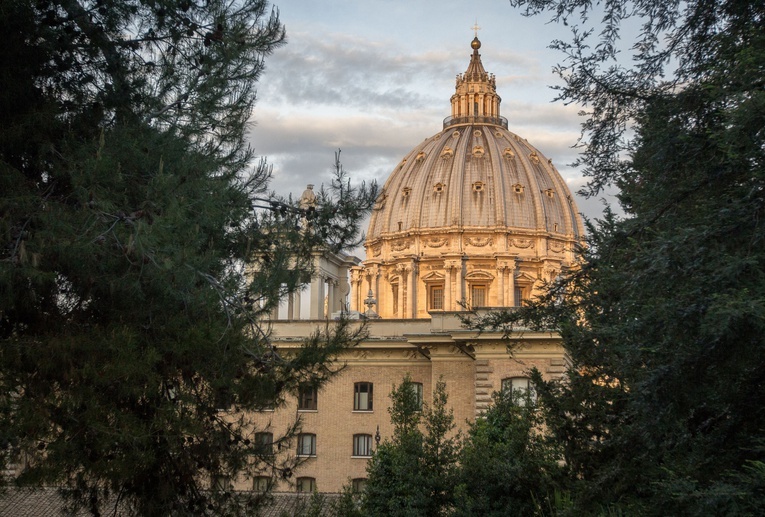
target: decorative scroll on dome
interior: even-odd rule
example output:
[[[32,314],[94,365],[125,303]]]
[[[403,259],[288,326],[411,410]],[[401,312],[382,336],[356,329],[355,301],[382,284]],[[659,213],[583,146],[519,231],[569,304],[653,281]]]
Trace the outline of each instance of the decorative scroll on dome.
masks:
[[[444,148],[441,153],[441,157],[445,159],[447,159],[453,157],[454,153],[453,149],[449,147],[444,147]]]
[[[480,238],[482,237],[467,237],[466,242],[470,245],[477,247],[484,247],[488,245],[493,245],[493,237]]]
[[[394,251],[402,251],[409,248],[412,242],[408,239],[404,239],[406,240],[401,240],[392,242],[391,247]]]
[[[510,239],[512,246],[523,249],[532,248],[534,247],[534,241],[531,239],[527,239],[513,238],[515,239]]]
[[[418,163],[424,161],[426,154],[426,153],[422,151],[418,153],[415,159],[416,162]]]
[[[529,157],[532,162],[538,164],[540,161],[538,156],[536,152],[534,151],[533,150],[529,156]]]
[[[447,238],[432,237],[425,240],[424,245],[431,248],[439,248],[443,246],[449,242]]]
[[[472,153],[474,157],[479,158],[483,157],[485,153],[484,147],[480,146],[475,146]]]
[[[515,157],[515,153],[514,152],[510,147],[506,147],[503,152],[503,154],[505,157],[510,159]]]

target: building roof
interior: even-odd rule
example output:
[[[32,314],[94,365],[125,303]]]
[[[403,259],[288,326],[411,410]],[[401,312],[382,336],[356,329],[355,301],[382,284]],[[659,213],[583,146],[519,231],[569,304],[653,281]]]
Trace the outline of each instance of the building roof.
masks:
[[[550,159],[525,139],[508,130],[507,120],[500,116],[499,108],[501,100],[496,91],[494,75],[485,72],[479,52],[481,42],[476,38],[470,43],[473,50],[467,71],[457,76],[456,92],[452,98],[452,115],[445,120],[443,130],[413,148],[396,167],[385,184],[370,222],[367,241],[368,246],[378,239],[400,234],[412,235],[425,230],[430,234],[436,229],[453,232],[462,229],[479,229],[539,231],[578,241],[583,236],[583,227],[571,193]]]

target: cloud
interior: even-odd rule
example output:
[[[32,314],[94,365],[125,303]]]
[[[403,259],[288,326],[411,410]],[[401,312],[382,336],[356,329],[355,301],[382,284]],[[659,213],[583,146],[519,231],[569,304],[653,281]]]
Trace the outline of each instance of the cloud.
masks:
[[[464,45],[449,45],[438,48],[409,48],[394,39],[375,39],[346,34],[317,31],[305,32],[290,32],[290,42],[268,59],[266,71],[259,86],[259,100],[254,113],[255,125],[251,134],[251,142],[257,153],[268,157],[274,171],[271,188],[281,194],[299,195],[308,183],[319,184],[330,181],[335,150],[342,149],[343,166],[355,180],[384,182],[402,157],[417,144],[441,130],[441,122],[450,112],[450,98],[454,91],[454,77],[467,68],[471,51]],[[498,92],[503,97],[502,113],[509,121],[510,130],[526,139],[554,163],[575,191],[582,179],[567,165],[576,159],[577,151],[572,148],[579,135],[579,120],[576,107],[550,103],[553,94],[547,86],[554,78],[535,52],[494,49],[481,57],[487,70],[501,72],[497,77]],[[593,218],[601,213],[596,202],[577,198],[580,208]]]

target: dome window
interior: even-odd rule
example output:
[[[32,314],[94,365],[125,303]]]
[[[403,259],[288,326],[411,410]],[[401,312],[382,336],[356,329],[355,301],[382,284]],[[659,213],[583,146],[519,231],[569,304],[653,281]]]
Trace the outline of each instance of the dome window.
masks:
[[[480,158],[484,156],[485,152],[484,148],[481,146],[475,146],[473,149],[473,156],[477,158]]]
[[[553,198],[554,196],[554,190],[550,188],[549,188],[544,191],[544,192],[549,198]]]
[[[530,160],[534,163],[539,163],[539,158],[536,152],[535,151],[531,151],[533,152],[529,155]]]
[[[439,193],[443,192],[445,186],[444,185],[444,184],[439,182],[434,185],[434,191],[435,193]]]
[[[516,194],[523,194],[524,190],[524,186],[518,183],[512,186],[513,190]]]
[[[482,136],[482,132],[479,130],[475,130],[474,132],[474,136],[477,137],[478,137]]]
[[[473,183],[472,187],[474,192],[482,192],[484,189],[485,184],[483,182],[479,181],[478,181],[474,183]]]
[[[511,159],[515,157],[515,154],[511,148],[508,147],[504,149],[503,153],[506,158]]]
[[[452,133],[452,137],[454,138],[458,138],[460,136],[460,132],[459,131],[455,131]]]
[[[445,147],[442,151],[440,156],[444,159],[448,159],[452,157],[454,153],[453,149],[449,148],[450,147]]]
[[[421,162],[425,159],[426,155],[424,151],[423,153],[422,150],[416,157],[416,162]]]
[[[404,187],[402,190],[402,196],[405,198],[409,197],[410,194],[412,189],[409,187]]]

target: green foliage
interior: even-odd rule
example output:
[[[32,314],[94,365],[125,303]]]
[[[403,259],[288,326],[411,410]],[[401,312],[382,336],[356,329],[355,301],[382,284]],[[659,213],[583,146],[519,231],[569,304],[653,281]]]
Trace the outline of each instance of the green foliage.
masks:
[[[625,219],[608,214],[597,226],[590,225],[589,247],[582,252],[582,265],[551,286],[548,295],[525,309],[479,321],[478,325],[512,327],[518,324],[561,331],[572,365],[564,383],[537,382],[548,428],[563,449],[573,503],[572,514],[591,513],[662,515],[756,514],[763,504],[760,470],[765,413],[758,401],[765,397],[765,231],[761,223],[765,204],[765,95],[762,65],[765,60],[765,11],[759,2],[613,2],[596,7],[588,0],[517,0],[531,12],[547,10],[573,28],[571,41],[553,43],[568,56],[559,70],[565,81],[560,97],[586,106],[581,163],[591,178],[591,194],[610,184],[618,186]],[[633,67],[618,61],[620,29],[627,19],[642,26],[633,47]],[[586,15],[602,13],[599,40],[594,46]]]
[[[258,321],[286,294],[299,288],[310,274],[310,252],[328,241],[334,250],[354,242],[358,219],[374,200],[375,188],[352,188],[338,163],[335,181],[321,192],[311,216],[295,203],[266,196],[269,168],[263,163],[251,169],[252,152],[246,145],[245,134],[264,57],[283,42],[284,32],[276,14],[262,0],[192,2],[122,0],[39,2],[11,0],[0,9],[0,24],[6,39],[0,51],[0,263],[0,438],[11,453],[28,458],[18,484],[62,484],[74,507],[95,512],[111,493],[140,515],[237,514],[258,503],[257,493],[236,495],[225,489],[204,492],[210,477],[245,475],[267,467],[276,475],[290,466],[255,449],[251,411],[276,405],[302,382],[322,383],[333,373],[326,362],[364,335],[343,323],[311,337],[297,356],[282,356]],[[252,212],[265,199],[265,209]]]
[[[372,516],[435,516],[448,514],[453,505],[453,489],[456,479],[456,466],[459,438],[450,435],[455,427],[452,411],[446,408],[447,401],[446,384],[442,381],[438,382],[433,393],[433,402],[431,406],[425,406],[421,413],[411,378],[407,375],[399,386],[394,386],[391,395],[392,404],[390,412],[394,430],[393,438],[381,444],[368,465],[368,477],[362,500],[364,514]],[[424,428],[424,433],[420,428],[420,422]]]
[[[459,456],[459,483],[455,490],[456,515],[502,516],[507,515],[536,515],[553,511],[560,502],[556,500],[556,490],[561,485],[562,468],[559,464],[562,454],[558,444],[550,441],[544,430],[543,413],[539,408],[530,404],[518,404],[512,393],[494,393],[492,406],[471,427]]]

